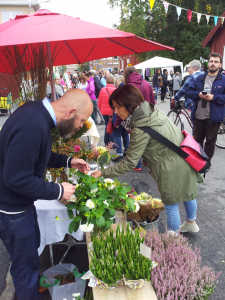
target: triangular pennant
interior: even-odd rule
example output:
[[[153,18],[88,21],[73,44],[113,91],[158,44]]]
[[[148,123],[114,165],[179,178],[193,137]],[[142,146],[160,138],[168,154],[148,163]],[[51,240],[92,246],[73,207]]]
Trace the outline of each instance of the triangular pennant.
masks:
[[[192,11],[190,10],[188,10],[187,15],[188,21],[190,22],[192,18]]]
[[[206,15],[207,25],[209,23],[210,15]]]
[[[150,1],[150,6],[152,11],[153,5],[154,7],[155,0],[148,0]]]
[[[217,26],[218,18],[218,16],[214,16],[214,20],[215,26]]]
[[[201,21],[201,16],[203,16],[199,13],[197,13],[197,21],[199,25],[200,19]]]
[[[179,16],[180,18],[182,8],[177,6],[176,5],[177,16],[178,14],[178,19],[179,21]]]
[[[169,5],[169,3],[165,1],[163,1],[164,6],[166,14],[167,14]]]

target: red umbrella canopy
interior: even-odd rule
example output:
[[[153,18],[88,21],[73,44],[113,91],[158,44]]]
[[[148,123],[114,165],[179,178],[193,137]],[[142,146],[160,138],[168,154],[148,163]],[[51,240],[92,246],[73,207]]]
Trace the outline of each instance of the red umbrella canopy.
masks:
[[[101,26],[97,24],[91,23],[72,17],[52,12],[48,10],[40,10],[35,13],[28,15],[19,15],[14,19],[0,25],[0,72],[13,73],[8,66],[8,62],[3,54],[6,46],[10,46],[17,45],[21,56],[27,57],[32,56],[32,49],[31,44],[44,43],[45,50],[47,42],[50,42],[51,51],[52,55],[55,48],[55,54],[54,65],[79,64],[96,59],[113,56],[121,55],[136,54],[149,51],[158,50],[176,50],[172,48],[138,37],[133,34]],[[29,62],[25,59],[26,70],[29,70]]]

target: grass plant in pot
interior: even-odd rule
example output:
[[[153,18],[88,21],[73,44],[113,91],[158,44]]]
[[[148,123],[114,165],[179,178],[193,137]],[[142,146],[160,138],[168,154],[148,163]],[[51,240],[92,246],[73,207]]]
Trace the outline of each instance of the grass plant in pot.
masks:
[[[106,235],[99,238],[95,237],[89,248],[89,254],[91,258],[90,269],[96,278],[100,288],[107,290],[113,289],[118,284],[126,285],[133,289],[138,289],[144,286],[145,280],[150,281],[152,261],[139,253],[140,249],[140,245],[144,239],[140,237],[139,231],[137,228],[134,233],[129,228],[129,223],[125,231],[124,226],[121,232],[118,225],[115,236],[114,237],[112,229]]]
[[[128,219],[133,219],[137,221],[141,227],[142,227],[148,231],[149,230],[154,228],[158,228],[158,224],[159,214],[163,209],[164,211],[164,206],[161,199],[155,198],[154,198],[146,193],[142,193],[138,195],[135,195],[135,192],[132,196],[134,200],[140,207],[139,211],[135,213],[131,212],[128,216]]]

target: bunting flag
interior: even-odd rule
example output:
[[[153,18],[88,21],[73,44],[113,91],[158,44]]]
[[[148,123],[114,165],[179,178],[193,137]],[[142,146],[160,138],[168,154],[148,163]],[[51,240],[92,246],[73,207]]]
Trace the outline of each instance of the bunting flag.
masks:
[[[217,16],[213,16],[204,14],[189,10],[190,9],[183,8],[175,5],[163,0],[158,0],[161,1],[163,3],[166,15],[167,15],[168,11],[168,9],[169,5],[170,5],[176,8],[178,19],[177,19],[178,21],[181,15],[182,10],[186,10],[187,12],[187,16],[188,22],[191,22],[192,17],[193,13],[196,14],[197,14],[197,20],[198,24],[200,23],[201,19],[202,16],[206,16],[207,24],[208,26],[210,18],[210,17],[214,18],[214,22],[216,27],[218,23],[219,18],[220,20],[221,18],[221,25],[223,26],[224,21],[225,17]],[[151,9],[151,11],[154,5],[155,1],[156,0],[149,0]],[[140,1],[138,0],[137,0],[135,1]],[[146,0],[142,0],[144,1]]]
[[[153,5],[154,7],[155,0],[148,0],[150,1],[150,6],[152,11]]]
[[[169,5],[169,3],[165,1],[163,1],[164,6],[166,14],[167,14]]]
[[[201,14],[199,12],[197,15],[197,19],[198,25],[201,19]]]
[[[190,22],[192,18],[192,11],[190,10],[188,10],[187,15],[188,21]]]
[[[180,18],[182,8],[177,6],[176,9],[178,17],[178,21],[179,20],[179,16]]]
[[[217,26],[218,18],[217,16],[214,16],[214,20],[215,26]]]

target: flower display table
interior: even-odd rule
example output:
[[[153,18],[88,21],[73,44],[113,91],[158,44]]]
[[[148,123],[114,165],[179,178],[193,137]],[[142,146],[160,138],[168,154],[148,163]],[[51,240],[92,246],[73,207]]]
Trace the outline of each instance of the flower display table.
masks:
[[[144,287],[140,289],[132,290],[127,286],[118,285],[115,289],[108,291],[101,289],[98,287],[92,288],[93,292],[93,296],[94,300],[138,300],[157,300],[157,298],[154,290],[151,284],[151,282],[146,281]],[[91,240],[90,233],[86,233],[86,235],[87,247]],[[116,232],[116,226],[117,225],[113,224],[111,226],[114,232]],[[90,264],[91,259],[88,255],[89,261]]]

